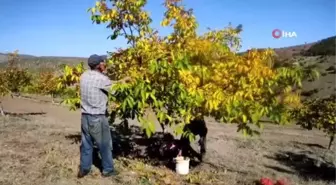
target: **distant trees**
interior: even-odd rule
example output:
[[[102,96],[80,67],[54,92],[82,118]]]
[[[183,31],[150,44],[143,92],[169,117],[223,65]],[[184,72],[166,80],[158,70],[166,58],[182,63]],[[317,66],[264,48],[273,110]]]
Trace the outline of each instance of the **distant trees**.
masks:
[[[307,56],[327,55],[335,55],[335,48],[336,36],[332,36],[334,37],[328,37],[330,38],[323,39],[317,43],[313,45],[307,50],[301,52],[302,55]]]

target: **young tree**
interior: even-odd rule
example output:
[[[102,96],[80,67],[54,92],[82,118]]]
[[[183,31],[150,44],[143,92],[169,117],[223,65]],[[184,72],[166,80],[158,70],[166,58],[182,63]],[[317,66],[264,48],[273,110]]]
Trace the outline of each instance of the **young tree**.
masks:
[[[10,53],[8,55],[8,64],[6,68],[5,67],[5,72],[3,73],[4,83],[3,85],[10,91],[11,95],[14,93],[19,95],[21,94],[19,94],[22,88],[27,86],[31,84],[31,79],[32,79],[31,75],[28,71],[28,70],[19,66],[19,58],[18,51],[14,51],[16,52]]]
[[[9,93],[9,91],[5,85],[6,83],[5,84],[4,72],[2,69],[0,72],[0,98],[4,97],[5,96]],[[0,113],[2,116],[6,116],[5,115],[1,102],[1,99],[0,102]]]
[[[52,103],[54,103],[54,99],[55,95],[59,94],[62,91],[58,88],[58,84],[60,80],[59,78],[54,72],[50,71],[43,71],[38,74],[38,78],[36,81],[35,86],[36,92],[45,95],[50,95],[52,99]]]
[[[293,111],[293,115],[297,122],[297,124],[306,129],[311,130],[315,128],[321,130],[326,133],[326,134],[330,139],[329,146],[328,144],[328,149],[330,149],[333,143],[336,131],[336,116],[335,109],[336,111],[335,93],[325,98],[309,99],[305,101],[302,108]]]
[[[14,95],[11,93],[20,93],[21,88],[25,87],[31,83],[31,76],[27,70],[19,67],[18,64],[19,59],[18,55],[18,51],[14,51],[16,52],[10,53],[8,55],[8,64],[6,68],[0,70],[0,98],[9,94],[12,96]],[[0,111],[1,115],[5,115],[5,114],[1,105],[1,100],[0,103]]]
[[[80,76],[83,72],[84,71],[84,67],[83,62],[82,62],[77,65],[72,67],[67,65],[64,66],[63,73],[57,80],[58,82],[57,87],[57,91],[62,91],[65,95],[63,103],[70,105],[70,110],[75,110],[80,107],[80,101],[79,84]]]

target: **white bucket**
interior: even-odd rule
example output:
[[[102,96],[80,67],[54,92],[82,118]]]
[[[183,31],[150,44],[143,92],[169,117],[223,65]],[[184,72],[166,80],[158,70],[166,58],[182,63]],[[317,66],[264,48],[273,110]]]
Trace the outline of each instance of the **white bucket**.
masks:
[[[189,173],[189,167],[190,159],[188,158],[181,157],[178,157],[174,158],[174,160],[176,164],[176,165],[175,169],[177,173],[181,175],[185,175]]]

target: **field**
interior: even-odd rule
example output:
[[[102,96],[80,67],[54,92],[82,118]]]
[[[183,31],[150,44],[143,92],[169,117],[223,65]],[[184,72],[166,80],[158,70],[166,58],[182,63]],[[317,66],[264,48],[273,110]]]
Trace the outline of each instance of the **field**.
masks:
[[[191,169],[191,174],[185,177],[178,176],[168,168],[158,165],[148,165],[139,157],[130,158],[118,157],[115,161],[116,168],[121,172],[119,176],[113,179],[105,179],[101,177],[98,168],[94,168],[94,173],[82,180],[76,178],[79,161],[80,127],[79,112],[69,112],[67,108],[46,103],[38,102],[28,99],[6,97],[2,103],[7,113],[16,113],[9,116],[0,118],[0,145],[1,149],[0,168],[0,184],[8,185],[21,184],[65,184],[69,185],[76,184],[152,184],[156,183],[161,184],[224,184],[231,185],[252,184],[256,180],[262,177],[281,178],[287,178],[292,184],[313,185],[329,185],[331,181],[335,179],[335,169],[332,163],[335,153],[334,146],[331,151],[326,149],[329,140],[320,131],[307,131],[294,126],[282,126],[266,125],[264,132],[260,138],[242,138],[241,134],[237,133],[235,125],[221,125],[210,119],[206,120],[210,131],[208,139],[208,152],[205,162]],[[134,148],[141,147],[141,143],[131,139],[130,142],[135,144]],[[131,121],[131,125],[137,125],[136,121]],[[120,148],[116,150],[127,150],[127,148]],[[115,133],[114,137],[121,137]]]

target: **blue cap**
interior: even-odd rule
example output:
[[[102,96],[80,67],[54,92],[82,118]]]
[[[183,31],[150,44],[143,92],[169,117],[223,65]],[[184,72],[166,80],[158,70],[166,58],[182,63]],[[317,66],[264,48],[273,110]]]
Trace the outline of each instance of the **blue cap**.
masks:
[[[91,55],[88,59],[88,66],[92,68],[94,68],[102,62],[104,62],[105,61],[107,57],[105,56],[100,56],[96,54]]]

